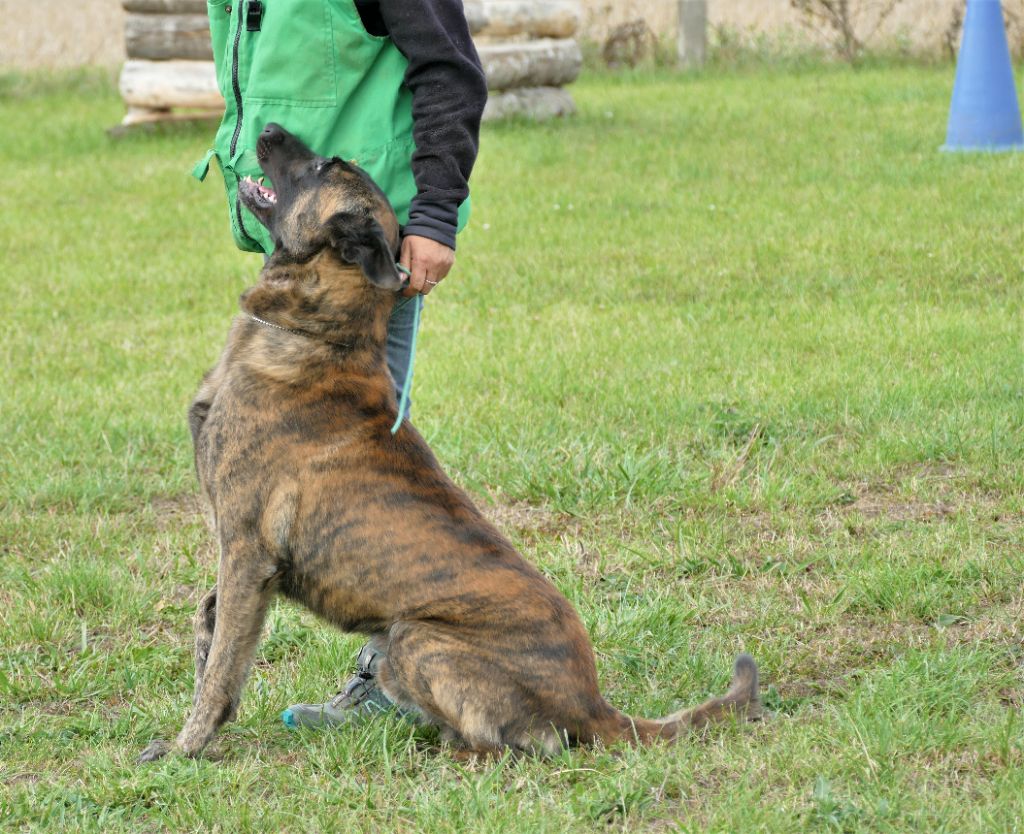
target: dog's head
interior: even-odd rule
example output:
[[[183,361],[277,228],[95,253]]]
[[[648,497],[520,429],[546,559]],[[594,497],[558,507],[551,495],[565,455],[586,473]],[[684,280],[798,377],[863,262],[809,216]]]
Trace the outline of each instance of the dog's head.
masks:
[[[340,158],[319,156],[279,125],[270,123],[258,138],[256,152],[260,166],[273,185],[273,190],[250,179],[239,183],[239,198],[270,232],[275,244],[275,253],[287,256],[279,260],[305,261],[326,249],[332,250],[341,263],[359,266],[371,282],[384,289],[393,290],[400,288],[401,280],[395,265],[398,242],[398,222],[387,198],[364,170]]]
[[[392,295],[404,285],[395,263],[399,240],[398,221],[385,195],[362,169],[337,157],[321,157],[277,124],[268,124],[258,139],[256,153],[261,167],[274,188],[247,178],[239,183],[239,199],[270,232],[276,247],[262,274],[262,282],[243,296],[243,304],[252,314],[277,313],[286,325],[321,333],[327,324],[355,316],[354,305],[364,309],[374,296]]]

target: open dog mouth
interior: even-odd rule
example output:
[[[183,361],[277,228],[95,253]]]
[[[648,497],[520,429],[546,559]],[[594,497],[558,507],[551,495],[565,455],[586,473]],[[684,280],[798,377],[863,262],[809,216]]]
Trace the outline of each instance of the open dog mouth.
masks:
[[[244,203],[251,209],[259,209],[268,210],[274,207],[277,201],[277,193],[263,184],[264,177],[260,177],[258,181],[248,176],[239,181],[239,193]]]

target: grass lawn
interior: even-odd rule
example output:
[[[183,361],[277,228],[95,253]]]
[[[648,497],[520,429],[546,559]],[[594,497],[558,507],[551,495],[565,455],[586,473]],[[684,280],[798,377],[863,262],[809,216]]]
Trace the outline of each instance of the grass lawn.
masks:
[[[574,88],[580,115],[560,123],[487,125],[474,182],[474,221],[461,239],[457,271],[426,304],[413,416],[444,464],[578,607],[594,641],[606,696],[629,713],[654,717],[724,689],[734,654],[747,649],[760,661],[773,719],[647,750],[573,751],[557,759],[460,765],[427,734],[391,717],[339,732],[288,732],[277,718],[284,705],[333,693],[360,644],[284,602],[274,606],[237,723],[226,728],[203,761],[172,759],[138,769],[133,759],[151,738],[176,733],[191,701],[191,612],[215,575],[215,553],[197,510],[185,410],[260,262],[233,250],[217,177],[201,187],[186,176],[212,133],[201,127],[107,139],[123,110],[107,76],[0,80],[0,121],[10,129],[0,148],[0,241],[3,338],[0,348],[0,828],[4,831],[506,832],[663,831],[1024,831],[1024,594],[1024,155],[941,155],[953,71],[949,67],[810,68],[584,77]]]

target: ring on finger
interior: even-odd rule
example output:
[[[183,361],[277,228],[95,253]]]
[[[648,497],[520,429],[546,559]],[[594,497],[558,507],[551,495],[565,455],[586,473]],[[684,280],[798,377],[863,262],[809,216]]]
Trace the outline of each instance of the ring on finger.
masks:
[[[428,279],[424,279],[425,283],[432,286],[436,286],[439,282],[435,281],[432,281]]]

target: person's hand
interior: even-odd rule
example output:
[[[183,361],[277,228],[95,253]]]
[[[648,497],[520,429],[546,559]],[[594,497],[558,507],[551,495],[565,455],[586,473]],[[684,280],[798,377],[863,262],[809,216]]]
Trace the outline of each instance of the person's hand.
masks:
[[[426,295],[438,285],[446,276],[454,263],[455,257],[454,250],[445,245],[425,237],[410,235],[403,239],[398,263],[410,270],[408,285],[403,291],[403,296],[412,296],[418,293]]]

